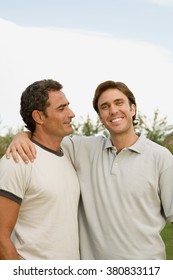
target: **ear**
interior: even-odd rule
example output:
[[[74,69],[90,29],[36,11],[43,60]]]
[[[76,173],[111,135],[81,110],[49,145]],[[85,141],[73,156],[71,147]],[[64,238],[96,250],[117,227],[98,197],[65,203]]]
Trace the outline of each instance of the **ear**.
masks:
[[[132,104],[130,109],[132,113],[132,118],[136,113],[136,108],[135,104]]]
[[[34,120],[37,124],[43,124],[44,121],[43,114],[41,111],[35,110],[32,112],[32,116]]]

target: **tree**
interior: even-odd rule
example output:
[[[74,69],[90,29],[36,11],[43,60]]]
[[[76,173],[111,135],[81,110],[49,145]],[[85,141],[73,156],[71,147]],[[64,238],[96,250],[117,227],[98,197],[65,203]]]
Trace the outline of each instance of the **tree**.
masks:
[[[12,140],[13,135],[10,129],[7,134],[4,136],[0,136],[0,158],[4,155],[7,148]]]
[[[139,126],[140,127],[136,128],[143,132],[146,136],[146,137],[155,142],[159,144],[164,146],[164,142],[166,138],[170,132],[173,132],[173,125],[168,125],[167,121],[167,117],[159,118],[159,110],[157,109],[154,113],[153,120],[151,121],[148,119],[147,119],[146,115],[142,115],[140,112],[138,115],[139,122]]]
[[[9,128],[6,134],[4,135],[6,136],[0,136],[0,158],[5,154],[6,150],[11,142],[13,137],[16,133],[21,132],[24,130],[24,127],[22,127],[20,128],[15,131],[13,129]]]
[[[171,133],[167,135],[165,139],[163,144],[164,144],[165,147],[169,149],[172,154],[173,154],[173,133]]]
[[[107,137],[109,135],[107,131],[102,125],[100,122],[99,118],[97,118],[96,123],[93,122],[89,116],[88,114],[86,120],[84,120],[81,116],[81,121],[77,122],[73,122],[73,128],[74,130],[73,135],[82,135],[89,136],[101,134],[105,135]]]

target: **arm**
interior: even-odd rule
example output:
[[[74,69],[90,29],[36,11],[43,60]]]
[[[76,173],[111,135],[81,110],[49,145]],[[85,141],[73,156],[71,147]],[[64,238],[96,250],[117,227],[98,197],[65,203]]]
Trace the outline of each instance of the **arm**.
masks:
[[[19,259],[19,257],[16,249],[10,238],[11,234],[16,223],[17,218],[20,206],[20,205],[12,200],[2,196],[0,196],[0,259],[3,260],[15,260]]]
[[[18,162],[19,160],[17,153],[17,151],[25,163],[28,163],[30,159],[30,161],[34,161],[34,160],[36,156],[36,152],[34,144],[32,143],[30,139],[31,137],[31,133],[29,132],[23,132],[15,135],[12,141],[7,149],[6,154],[7,159],[11,158],[10,157],[10,153],[12,153],[12,156],[15,161]]]

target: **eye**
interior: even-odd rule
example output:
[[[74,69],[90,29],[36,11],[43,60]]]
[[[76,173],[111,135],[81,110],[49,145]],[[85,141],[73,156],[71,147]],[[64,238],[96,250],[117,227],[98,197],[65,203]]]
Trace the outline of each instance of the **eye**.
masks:
[[[63,111],[64,109],[64,107],[62,107],[58,109],[60,110],[58,111]]]
[[[66,106],[61,106],[56,109],[59,111],[64,111],[64,110]]]
[[[101,110],[106,110],[110,107],[106,104],[105,104],[101,106]]]
[[[124,101],[123,103],[123,100],[118,100],[120,101],[116,101],[116,105],[120,106],[123,105]]]

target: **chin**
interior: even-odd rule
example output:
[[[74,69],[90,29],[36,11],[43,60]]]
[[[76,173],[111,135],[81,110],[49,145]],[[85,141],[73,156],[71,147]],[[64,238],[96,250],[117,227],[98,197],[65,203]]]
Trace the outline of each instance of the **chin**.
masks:
[[[71,128],[70,128],[67,133],[67,135],[72,134],[73,133],[73,129]]]

